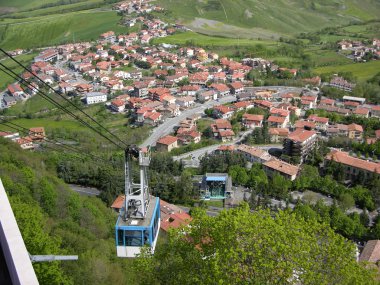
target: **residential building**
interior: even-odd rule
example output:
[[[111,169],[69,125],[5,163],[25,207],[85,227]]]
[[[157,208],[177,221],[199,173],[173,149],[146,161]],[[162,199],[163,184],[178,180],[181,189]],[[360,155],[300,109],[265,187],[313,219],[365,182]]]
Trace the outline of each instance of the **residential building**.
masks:
[[[156,146],[157,151],[160,151],[169,152],[173,149],[178,147],[178,138],[173,136],[168,135],[166,136],[161,138],[157,141]]]
[[[22,149],[26,150],[30,149],[34,149],[36,146],[33,142],[32,138],[28,137],[21,137],[23,138],[16,139],[16,143],[19,144]]]
[[[289,129],[285,128],[269,128],[269,132],[270,140],[272,143],[282,143],[284,139],[288,137],[289,133]]]
[[[328,126],[329,120],[329,118],[324,117],[320,117],[316,115],[310,115],[307,120],[315,123],[315,126],[317,130],[322,131],[326,131]]]
[[[299,171],[299,167],[285,162],[277,159],[273,159],[263,163],[263,169],[268,176],[272,177],[276,174],[278,174],[292,181],[296,179],[297,176]]]
[[[373,107],[372,105],[371,113],[371,117],[375,117],[380,118],[380,105],[374,105]]]
[[[315,131],[311,131],[299,129],[290,134],[284,141],[283,144],[283,153],[289,156],[294,157],[299,157],[302,162],[314,148],[317,140],[317,135]]]
[[[330,81],[329,85],[336,88],[341,89],[348,92],[352,92],[353,88],[355,88],[356,84],[351,83],[344,79],[345,78],[339,77],[335,77]]]
[[[113,111],[118,112],[123,112],[125,109],[125,101],[124,101],[120,99],[116,99],[111,102],[111,106],[110,106]]]
[[[360,125],[354,123],[347,126],[348,133],[348,136],[350,139],[361,140],[363,139],[363,127]]]
[[[248,114],[247,113],[243,115],[242,120],[242,124],[245,128],[249,128],[253,129],[257,127],[262,127],[263,125],[264,116],[262,115],[260,115]]]
[[[244,90],[244,86],[241,82],[237,81],[235,82],[234,82],[230,84],[231,92],[231,93],[237,95],[235,94],[239,94],[243,92]]]
[[[108,101],[107,100],[107,94],[100,92],[90,92],[86,94],[86,102],[89,106],[89,104],[94,104],[104,102]]]
[[[333,161],[343,166],[343,170],[345,175],[345,180],[354,180],[359,178],[365,180],[371,179],[380,175],[380,163],[377,163],[357,158],[350,156],[349,153],[338,150],[333,150],[325,157],[325,161],[324,163],[326,167]]]
[[[34,141],[42,141],[44,140],[46,136],[45,132],[44,127],[34,127],[29,129],[29,137]]]
[[[343,102],[356,102],[360,104],[361,105],[363,105],[364,104],[366,100],[365,98],[350,96],[343,96]]]
[[[285,117],[271,116],[269,116],[268,121],[268,126],[271,128],[286,128],[287,122]]]
[[[160,200],[160,219],[161,221],[160,226],[161,230],[166,233],[168,232],[170,228],[179,228],[179,227],[184,225],[188,225],[192,219],[191,216],[179,207],[175,205],[169,203],[161,199]]]
[[[215,119],[215,124],[212,124],[211,127],[215,138],[221,139],[224,142],[232,140],[234,138],[235,134],[232,129],[231,123],[227,120],[223,119],[217,119],[216,121]]]
[[[213,106],[213,116],[216,118],[228,119],[231,118],[234,113],[234,110],[231,108],[227,106],[223,105]]]
[[[262,149],[242,144],[236,148],[237,153],[242,153],[247,160],[248,161],[252,163],[260,163],[260,164],[270,160],[272,158],[270,154],[266,151]]]

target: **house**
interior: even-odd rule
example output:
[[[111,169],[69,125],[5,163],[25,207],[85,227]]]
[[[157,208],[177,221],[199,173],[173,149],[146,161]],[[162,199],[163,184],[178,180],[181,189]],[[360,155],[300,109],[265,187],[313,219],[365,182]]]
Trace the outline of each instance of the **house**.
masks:
[[[366,118],[370,118],[369,117],[370,110],[366,108],[362,108],[358,107],[359,108],[356,108],[353,112],[354,115]]]
[[[261,164],[268,161],[272,158],[270,154],[266,151],[262,149],[242,144],[236,148],[236,152],[241,153],[243,154],[247,161],[251,162],[252,163],[259,163]]]
[[[30,138],[34,141],[42,141],[44,140],[46,136],[45,131],[43,127],[34,127],[29,129],[29,138]]]
[[[374,105],[373,107],[372,105],[371,112],[371,117],[375,117],[380,118],[380,105]]]
[[[156,146],[157,151],[162,151],[169,152],[173,149],[178,147],[178,138],[173,136],[168,135],[166,136],[161,138],[157,141]]]
[[[253,129],[257,127],[262,127],[263,125],[264,116],[262,115],[260,115],[248,114],[247,113],[243,115],[242,120],[242,124],[245,128],[249,128]]]
[[[15,84],[12,84],[8,85],[8,92],[9,94],[17,99],[21,99],[24,95],[25,94],[24,91],[19,84],[13,83]]]
[[[317,130],[322,131],[326,131],[328,126],[329,120],[329,118],[324,117],[320,117],[316,115],[310,115],[307,120],[311,122],[314,122]]]
[[[178,228],[185,225],[188,225],[192,219],[192,217],[178,206],[171,204],[161,199],[160,200],[160,221],[161,219],[160,226],[161,230],[166,233],[168,232],[170,228]]]
[[[4,95],[3,98],[2,102],[4,107],[4,108],[8,108],[16,104],[17,104],[17,102],[15,98],[7,95]]]
[[[363,127],[360,125],[353,123],[347,126],[348,130],[348,136],[350,139],[361,140],[363,139]]]
[[[289,134],[287,138],[284,139],[283,144],[283,153],[291,157],[298,157],[302,162],[308,156],[315,147],[317,140],[317,134],[315,131],[311,131],[302,129],[297,129],[297,130]]]
[[[5,132],[0,131],[0,137],[14,141],[15,141],[15,140],[20,138],[20,135],[17,131],[17,133]]]
[[[180,92],[184,95],[191,96],[195,96],[200,89],[201,87],[198,85],[185,85],[180,88]]]
[[[196,131],[186,131],[184,132],[179,133],[181,134],[177,134],[177,137],[180,143],[184,145],[186,145],[190,143],[199,143],[201,140],[201,133]]]
[[[24,137],[22,138],[16,139],[16,141],[15,142],[20,145],[21,148],[25,150],[29,149],[33,149],[37,146],[33,143],[33,140],[29,137]]]
[[[231,93],[237,95],[235,94],[239,94],[243,92],[244,90],[244,86],[241,82],[237,81],[238,82],[234,82],[229,85],[231,89]]]
[[[287,124],[286,118],[284,117],[273,116],[269,116],[268,121],[268,126],[271,128],[285,128]]]
[[[222,105],[218,105],[213,107],[213,115],[215,118],[219,118],[226,119],[231,118],[234,113],[234,110],[231,108],[227,106]]]
[[[227,120],[223,119],[217,119],[216,121],[215,119],[215,124],[213,124],[210,126],[213,132],[215,138],[221,139],[224,142],[232,140],[234,138],[235,134],[232,129],[231,123]]]
[[[195,98],[192,96],[184,96],[186,97],[181,97],[176,99],[175,103],[179,106],[183,108],[188,108],[194,105],[195,103]]]
[[[125,109],[125,101],[118,99],[116,99],[111,101],[111,105],[110,107],[113,111],[118,112],[123,112]]]
[[[59,54],[57,50],[55,49],[47,49],[42,52],[37,56],[34,58],[34,62],[43,62],[54,61],[58,60],[59,56]]]
[[[345,78],[339,77],[338,76],[333,78],[332,78],[329,84],[332,88],[333,87],[349,92],[353,92],[351,91],[355,88],[356,84],[351,83],[344,79]]]
[[[296,179],[297,176],[299,171],[299,167],[285,162],[277,159],[273,159],[268,161],[267,161],[262,164],[264,172],[270,177],[272,177],[272,179],[275,174],[278,174],[292,181]]]
[[[297,129],[314,130],[316,128],[316,124],[313,122],[305,121],[301,120],[297,120],[299,121],[296,121],[294,126],[296,130]]]
[[[273,143],[281,143],[287,136],[288,138],[289,133],[289,129],[285,128],[269,128],[270,141]]]
[[[220,83],[213,83],[210,87],[214,89],[217,93],[218,91],[219,97],[221,97],[226,96],[230,94],[230,89],[226,84]]]
[[[213,90],[206,90],[208,91],[203,91],[197,94],[197,100],[201,103],[203,103],[210,100],[216,100],[217,98],[217,92]]]
[[[107,94],[105,94],[101,92],[90,92],[86,94],[86,104],[91,105],[89,104],[94,104],[102,102],[106,102],[107,100]]]
[[[255,105],[258,107],[266,110],[270,110],[272,108],[273,104],[271,102],[264,100],[254,100]]]
[[[161,122],[162,118],[162,114],[159,112],[147,112],[144,120],[144,124],[146,124],[154,126],[158,125]]]
[[[341,165],[343,168],[346,180],[354,180],[359,178],[365,181],[380,176],[380,163],[377,163],[357,158],[351,156],[346,152],[338,150],[333,150],[328,154],[326,155],[324,165],[326,168],[332,161]]]

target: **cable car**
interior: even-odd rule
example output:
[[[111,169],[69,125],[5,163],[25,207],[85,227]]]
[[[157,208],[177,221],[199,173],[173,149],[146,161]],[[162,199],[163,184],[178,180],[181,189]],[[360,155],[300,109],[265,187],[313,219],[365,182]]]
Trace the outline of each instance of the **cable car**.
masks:
[[[148,167],[150,163],[149,149],[139,149],[135,146],[131,146],[125,152],[125,195],[124,206],[121,210],[115,226],[115,236],[117,255],[119,257],[128,257],[132,258],[141,253],[142,247],[149,247],[152,253],[154,253],[160,228],[160,205],[159,198],[149,194],[147,174]],[[132,167],[131,160],[133,157],[139,159],[140,175],[140,183],[133,183],[132,178]]]

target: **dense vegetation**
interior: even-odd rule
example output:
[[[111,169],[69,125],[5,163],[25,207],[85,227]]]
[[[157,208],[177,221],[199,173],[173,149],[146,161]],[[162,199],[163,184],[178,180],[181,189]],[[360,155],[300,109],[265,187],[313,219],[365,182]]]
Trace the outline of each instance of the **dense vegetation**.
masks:
[[[306,284],[375,284],[372,271],[366,269],[362,264],[358,264],[355,259],[355,245],[334,232],[330,227],[312,218],[306,220],[287,211],[282,211],[276,214],[261,210],[252,213],[247,204],[243,204],[239,208],[223,212],[216,217],[208,217],[204,212],[198,211],[193,212],[194,219],[190,228],[174,230],[169,233],[168,243],[157,249],[154,256],[148,253],[137,259],[136,269],[145,273],[141,275],[140,284],[291,284],[297,283]]]
[[[56,175],[55,171],[58,154],[54,157],[23,151],[14,143],[1,139],[0,144],[0,176],[10,199],[12,207],[28,250],[32,254],[79,254],[79,260],[74,262],[55,262],[34,264],[40,284],[125,284],[133,280],[133,273],[130,269],[128,260],[116,259],[116,254],[114,246],[113,231],[116,215],[97,198],[82,197],[68,188]]]

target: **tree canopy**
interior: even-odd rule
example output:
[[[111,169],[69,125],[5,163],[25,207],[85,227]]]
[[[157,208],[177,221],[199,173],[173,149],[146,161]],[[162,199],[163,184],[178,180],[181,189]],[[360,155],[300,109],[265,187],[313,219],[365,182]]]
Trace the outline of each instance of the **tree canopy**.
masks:
[[[282,211],[275,213],[265,210],[260,210],[252,213],[246,203],[235,209],[221,212],[217,217],[208,217],[202,210],[195,210],[193,214],[193,220],[189,227],[173,230],[169,234],[167,243],[156,249],[154,256],[147,251],[137,258],[135,265],[137,270],[145,273],[141,275],[141,284],[318,284],[375,284],[373,272],[356,262],[354,244],[334,232],[328,225],[320,223],[315,219],[306,220],[289,211]]]

